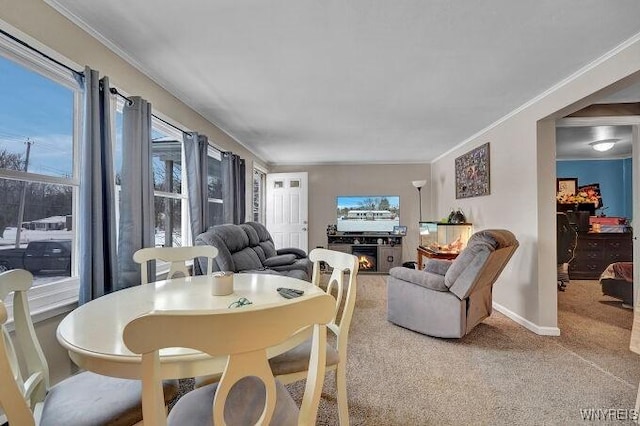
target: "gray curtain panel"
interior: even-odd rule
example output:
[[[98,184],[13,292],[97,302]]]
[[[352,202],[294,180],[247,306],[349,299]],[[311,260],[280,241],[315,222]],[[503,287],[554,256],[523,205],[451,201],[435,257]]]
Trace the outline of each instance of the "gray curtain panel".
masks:
[[[231,152],[222,152],[222,157],[221,172],[223,185],[222,189],[223,203],[223,213],[224,223],[242,224],[245,220],[245,160],[236,155]]]
[[[188,196],[192,235],[194,239],[201,233],[206,231],[211,224],[208,223],[208,176],[207,159],[208,141],[207,137],[194,132],[190,133],[185,132],[183,135],[187,176]]]
[[[154,184],[152,170],[152,157],[151,124],[152,111],[151,104],[139,97],[131,97],[125,105],[123,112],[123,143],[120,202],[120,214],[118,252],[118,279],[117,290],[141,284],[140,266],[133,261],[133,255],[138,249],[155,246],[154,194]],[[150,261],[149,274],[154,273],[155,265]]]
[[[100,79],[98,71],[85,67],[84,75],[77,78],[84,89],[84,104],[83,135],[81,143],[79,204],[79,266],[80,280],[79,305],[113,291],[117,278],[115,201],[115,188],[110,117],[110,98],[108,77]]]

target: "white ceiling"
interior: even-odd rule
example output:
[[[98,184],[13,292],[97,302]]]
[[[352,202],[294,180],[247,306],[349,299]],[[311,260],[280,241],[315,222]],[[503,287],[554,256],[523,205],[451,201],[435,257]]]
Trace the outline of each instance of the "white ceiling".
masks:
[[[593,159],[603,159],[626,158],[631,157],[632,151],[632,125],[624,125],[620,126],[591,126],[569,127],[556,127],[556,158],[560,160]],[[611,150],[604,152],[600,152],[596,151],[591,147],[590,143],[606,139],[616,139],[618,140]]]
[[[556,127],[556,158],[560,160],[584,160],[629,158],[632,154],[632,125],[617,125],[605,124],[608,119],[595,117],[592,120],[600,123],[599,125],[588,125],[572,127]],[[598,103],[608,104],[619,103],[640,103],[640,98],[640,82],[599,100]],[[592,149],[590,143],[604,139],[618,139],[614,148],[605,152],[599,152]],[[591,120],[583,117],[583,121],[587,122]]]
[[[45,0],[100,39],[180,99],[212,121],[267,162],[279,164],[293,163],[428,162],[445,152],[640,32],[640,2],[636,0],[455,0],[349,0],[181,0]]]

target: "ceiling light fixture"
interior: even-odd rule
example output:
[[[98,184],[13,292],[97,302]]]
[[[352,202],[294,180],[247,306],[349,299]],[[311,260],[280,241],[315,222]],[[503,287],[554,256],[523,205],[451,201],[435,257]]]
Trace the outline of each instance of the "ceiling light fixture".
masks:
[[[607,151],[611,149],[612,149],[615,144],[615,143],[619,141],[619,139],[605,139],[596,141],[589,143],[594,150],[601,152]]]

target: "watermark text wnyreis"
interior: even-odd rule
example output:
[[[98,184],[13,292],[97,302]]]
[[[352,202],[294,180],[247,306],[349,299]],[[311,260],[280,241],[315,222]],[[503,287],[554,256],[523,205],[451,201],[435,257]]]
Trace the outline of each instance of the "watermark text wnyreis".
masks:
[[[582,421],[630,421],[637,421],[639,417],[639,413],[638,410],[632,409],[608,408],[588,408],[586,409],[580,409],[580,413]]]

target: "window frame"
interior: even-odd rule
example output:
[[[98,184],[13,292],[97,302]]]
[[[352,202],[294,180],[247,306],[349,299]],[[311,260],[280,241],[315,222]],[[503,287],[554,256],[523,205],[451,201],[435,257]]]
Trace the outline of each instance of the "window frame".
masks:
[[[263,166],[254,161],[253,163],[252,178],[252,192],[251,207],[252,209],[251,214],[252,220],[266,225],[266,180],[268,172]],[[261,189],[258,195],[259,199],[258,211],[257,213],[258,217],[256,220],[254,209],[254,201],[256,196],[255,187],[255,179],[256,173],[261,174],[261,183],[260,181]]]
[[[155,190],[155,183],[153,197],[161,197],[175,200],[176,199],[181,200],[181,230],[182,246],[188,246],[192,244],[188,199],[187,173],[185,165],[185,152],[183,136],[183,132],[169,124],[152,114],[152,119],[151,127],[181,142],[181,186],[180,193],[170,193],[165,191]],[[111,94],[112,99],[111,106],[111,118],[112,148],[115,155],[117,147],[117,141],[118,137],[117,132],[116,118],[118,113],[122,113],[124,108],[125,99],[128,95],[118,88],[118,92],[122,95]],[[116,209],[115,214],[116,222],[119,223],[119,204],[121,190],[121,186],[114,182],[115,188],[115,203]],[[156,279],[163,279],[170,269],[168,262],[166,265],[157,265],[156,270]],[[114,170],[114,180],[116,176],[116,170]],[[155,235],[154,237],[154,248],[155,246]],[[154,167],[151,163],[149,167]],[[115,231],[119,233],[119,228]]]
[[[0,177],[20,181],[71,186],[73,190],[72,203],[72,228],[77,231],[79,204],[80,138],[82,126],[82,89],[70,71],[62,66],[45,58],[26,47],[0,34],[0,56],[67,88],[73,92],[73,111],[72,144],[73,155],[72,168],[72,178],[64,178],[10,170],[0,169]],[[62,280],[33,287],[29,291],[29,300],[32,316],[37,320],[44,320],[68,311],[74,307],[77,303],[79,292],[78,263],[79,243],[76,233],[73,238],[71,264],[71,277]],[[12,295],[4,302],[11,322],[13,317],[13,310]]]
[[[152,115],[152,127],[181,142],[181,186],[180,193],[171,193],[154,189],[154,197],[160,197],[170,199],[181,200],[181,230],[182,246],[190,246],[192,241],[189,211],[189,204],[187,176],[187,171],[185,159],[185,150],[183,136],[182,132],[164,122],[158,118]],[[166,271],[163,270],[157,271],[159,275],[168,272],[169,268],[167,265]]]
[[[207,162],[209,157],[213,158],[218,161],[222,163],[222,151],[218,149],[209,143],[207,149]],[[207,197],[207,203],[224,204],[223,198],[219,198]],[[207,176],[207,180],[208,178],[210,176]]]

